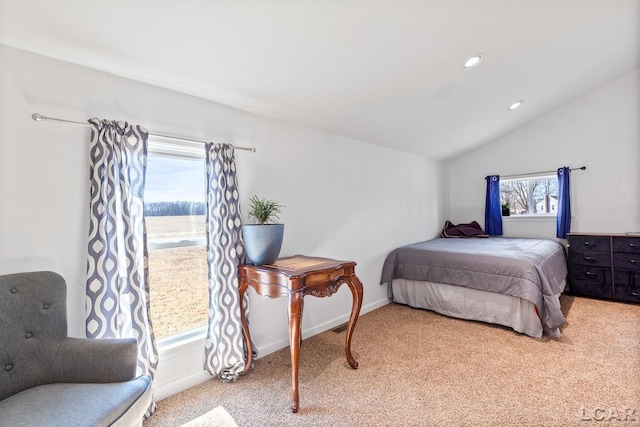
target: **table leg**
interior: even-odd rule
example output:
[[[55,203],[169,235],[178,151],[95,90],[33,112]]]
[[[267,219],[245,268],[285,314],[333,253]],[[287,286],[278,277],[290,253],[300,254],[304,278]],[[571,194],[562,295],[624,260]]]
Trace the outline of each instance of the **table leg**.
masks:
[[[299,292],[291,292],[289,295],[289,305],[288,309],[289,319],[289,331],[292,371],[292,398],[291,409],[294,414],[299,410],[298,372],[299,364],[299,355],[301,335],[300,327],[302,314],[303,293]]]
[[[245,316],[244,303],[244,296],[248,287],[248,283],[245,281],[240,281],[239,292],[239,298],[241,321],[243,334],[245,339],[246,353],[245,366],[241,374],[242,375],[246,374],[251,368],[253,356],[252,343],[249,330]]]
[[[352,275],[346,282],[351,291],[353,298],[352,308],[347,330],[345,346],[345,352],[348,363],[353,369],[357,369],[358,363],[351,354],[351,341],[352,337],[362,304],[363,292],[363,286],[357,276]]]

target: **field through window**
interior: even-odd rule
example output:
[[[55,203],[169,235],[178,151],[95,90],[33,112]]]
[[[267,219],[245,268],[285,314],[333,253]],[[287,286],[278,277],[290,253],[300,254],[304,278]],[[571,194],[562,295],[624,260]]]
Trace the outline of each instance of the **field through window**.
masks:
[[[156,339],[161,339],[207,325],[208,301],[208,288],[206,254],[206,248],[203,240],[201,244],[185,246],[163,247],[149,250],[149,271],[151,315]],[[146,218],[148,237],[150,242],[161,242],[169,240],[180,242],[192,237],[181,231],[193,227],[200,236],[204,236],[204,216],[159,216]]]

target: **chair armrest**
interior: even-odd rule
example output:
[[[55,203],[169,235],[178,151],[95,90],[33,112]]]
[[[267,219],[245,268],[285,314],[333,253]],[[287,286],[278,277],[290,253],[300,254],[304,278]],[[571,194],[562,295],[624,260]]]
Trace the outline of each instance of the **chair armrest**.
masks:
[[[54,362],[54,376],[57,382],[92,383],[110,383],[127,381],[136,378],[137,356],[137,343],[134,338],[120,339],[84,339],[67,337],[62,341]]]

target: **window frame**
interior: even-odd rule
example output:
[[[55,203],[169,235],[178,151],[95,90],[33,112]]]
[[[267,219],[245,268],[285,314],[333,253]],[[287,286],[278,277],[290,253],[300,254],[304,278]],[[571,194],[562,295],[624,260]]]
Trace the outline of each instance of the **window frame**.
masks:
[[[558,181],[557,175],[546,173],[544,174],[536,174],[532,175],[528,174],[522,175],[511,175],[507,178],[500,178],[500,204],[504,203],[502,196],[502,187],[503,183],[511,181],[521,181],[544,180],[553,180]],[[538,213],[514,214],[502,217],[503,220],[512,221],[525,220],[530,221],[534,220],[547,221],[555,221],[557,217],[557,208],[556,212],[542,213]],[[533,194],[530,192],[530,205],[534,206]]]
[[[162,137],[154,136],[149,136],[147,150],[147,155],[151,155],[172,158],[194,160],[200,160],[204,163],[206,158],[206,154],[202,143],[196,142],[171,140],[171,142],[163,141]],[[195,328],[166,337],[155,340],[160,353],[166,352],[170,350],[197,340],[202,340],[206,338],[207,325]],[[194,238],[184,238],[176,239],[173,242],[168,240],[160,243],[154,243],[147,240],[147,247],[148,251],[159,249],[173,248],[206,245],[206,236]]]

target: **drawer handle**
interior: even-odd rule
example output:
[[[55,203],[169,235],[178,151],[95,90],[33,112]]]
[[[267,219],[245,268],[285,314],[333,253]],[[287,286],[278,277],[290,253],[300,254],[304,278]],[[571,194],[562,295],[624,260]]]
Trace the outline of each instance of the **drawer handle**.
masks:
[[[588,246],[595,246],[595,243],[590,242],[586,241],[585,242],[584,240],[583,245]]]
[[[639,249],[640,247],[639,245],[633,243],[629,243],[628,246],[633,249]]]
[[[630,260],[627,261],[631,263],[633,264],[637,264],[635,263],[639,262],[634,259],[630,259]]]
[[[583,256],[583,259],[588,262],[592,263],[596,262],[596,258],[594,258],[587,256]]]
[[[584,272],[585,275],[589,278],[594,278],[598,275],[596,273],[590,272]]]

